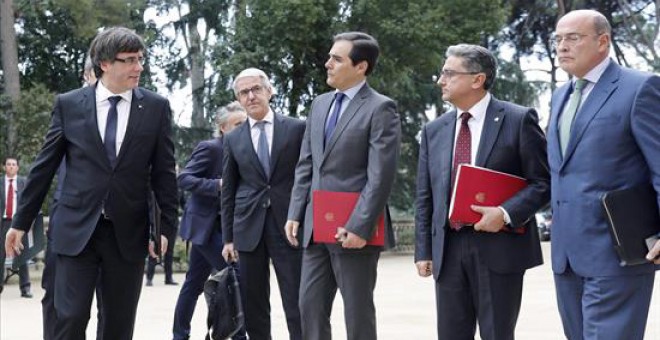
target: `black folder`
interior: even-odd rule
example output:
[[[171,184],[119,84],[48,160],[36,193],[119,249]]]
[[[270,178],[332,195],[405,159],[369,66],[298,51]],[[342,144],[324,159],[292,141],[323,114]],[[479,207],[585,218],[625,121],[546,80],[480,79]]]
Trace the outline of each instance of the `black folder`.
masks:
[[[648,249],[644,239],[660,233],[660,217],[657,200],[657,195],[653,187],[649,184],[626,189],[608,192],[601,198],[610,226],[610,232],[617,253],[621,261],[620,266],[628,266],[648,263],[646,256]]]

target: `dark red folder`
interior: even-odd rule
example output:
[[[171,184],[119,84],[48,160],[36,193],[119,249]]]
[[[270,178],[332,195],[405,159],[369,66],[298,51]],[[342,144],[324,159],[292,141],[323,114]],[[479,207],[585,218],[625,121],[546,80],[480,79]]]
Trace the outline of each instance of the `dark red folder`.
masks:
[[[457,170],[456,181],[452,195],[449,213],[449,221],[469,225],[477,223],[481,219],[481,215],[473,211],[470,207],[471,205],[490,206],[499,206],[518,192],[527,186],[526,180],[520,177],[489,169],[465,164],[461,164]],[[513,228],[516,232],[519,228]]]
[[[313,241],[319,243],[337,243],[335,236],[339,227],[344,227],[348,221],[357,203],[360,193],[348,192],[337,192],[317,190],[313,192]],[[375,233],[367,243],[369,245],[383,246],[385,233],[384,228],[384,215],[381,213],[377,220],[377,227]]]

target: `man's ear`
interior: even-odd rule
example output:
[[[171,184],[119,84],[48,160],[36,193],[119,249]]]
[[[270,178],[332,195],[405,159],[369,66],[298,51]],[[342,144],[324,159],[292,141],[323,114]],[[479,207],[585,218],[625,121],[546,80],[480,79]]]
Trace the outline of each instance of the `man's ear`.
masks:
[[[366,71],[367,71],[369,65],[367,61],[365,60],[360,62],[357,65],[358,70],[361,74],[366,75]]]

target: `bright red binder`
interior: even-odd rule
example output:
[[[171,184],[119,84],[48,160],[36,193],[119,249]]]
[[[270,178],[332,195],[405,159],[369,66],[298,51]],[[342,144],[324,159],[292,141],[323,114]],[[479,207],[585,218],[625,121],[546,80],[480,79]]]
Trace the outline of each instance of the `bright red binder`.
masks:
[[[319,243],[337,243],[335,236],[339,227],[344,227],[348,221],[357,203],[360,193],[356,192],[337,192],[317,190],[313,192],[313,241]],[[384,215],[381,213],[378,218],[376,231],[370,240],[368,240],[367,245],[383,246],[385,233],[384,228]]]
[[[456,180],[452,195],[449,212],[449,221],[468,225],[477,223],[481,219],[481,215],[473,211],[470,207],[471,205],[490,206],[499,206],[518,192],[527,186],[526,180],[520,177],[489,169],[466,164],[460,164],[456,176]],[[522,228],[515,228],[514,232]]]

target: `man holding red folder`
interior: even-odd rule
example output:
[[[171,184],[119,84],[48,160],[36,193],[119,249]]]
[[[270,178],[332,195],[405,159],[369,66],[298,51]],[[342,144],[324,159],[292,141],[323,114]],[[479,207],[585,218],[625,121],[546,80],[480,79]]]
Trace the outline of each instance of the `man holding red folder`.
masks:
[[[336,35],[326,65],[328,77],[326,83],[337,90],[317,96],[312,104],[302,145],[285,229],[290,243],[298,245],[297,234],[302,233],[303,258],[300,297],[303,338],[307,340],[331,339],[330,313],[337,289],[342,293],[347,334],[344,338],[350,340],[373,340],[377,339],[375,307],[373,299],[379,255],[383,247],[367,245],[367,241],[373,237],[378,219],[385,209],[395,176],[401,133],[400,119],[393,100],[376,92],[367,83],[367,77],[375,67],[379,51],[378,42],[372,37],[359,31]],[[331,244],[311,241],[315,227],[313,208],[316,203],[312,194],[320,190],[357,193],[359,197],[343,229],[337,231],[337,241]],[[390,220],[386,217],[385,228],[386,240],[393,241]],[[304,218],[304,231],[297,228]]]
[[[438,339],[474,339],[477,321],[482,339],[513,339],[522,296],[523,275],[526,269],[542,264],[542,257],[534,213],[549,201],[549,176],[546,155],[546,141],[540,128],[535,110],[495,99],[489,92],[495,79],[497,66],[495,57],[482,46],[461,44],[449,47],[438,84],[442,87],[443,99],[456,107],[424,127],[422,132],[417,182],[415,262],[420,276],[427,277],[432,274],[435,281]],[[449,222],[448,213],[456,170],[462,162],[521,177],[527,181],[527,186],[499,206],[472,206],[473,210],[483,216],[473,226]]]

